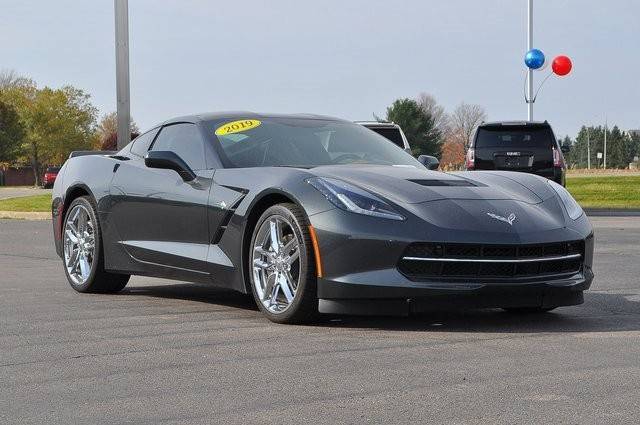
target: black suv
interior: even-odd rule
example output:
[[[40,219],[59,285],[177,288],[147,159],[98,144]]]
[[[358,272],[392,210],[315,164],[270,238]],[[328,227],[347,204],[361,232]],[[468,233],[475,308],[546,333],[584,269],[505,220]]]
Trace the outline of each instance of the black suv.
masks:
[[[467,170],[503,170],[527,172],[536,174],[552,180],[564,186],[565,182],[566,167],[562,151],[548,122],[494,122],[481,124],[476,131],[467,154],[466,163]]]

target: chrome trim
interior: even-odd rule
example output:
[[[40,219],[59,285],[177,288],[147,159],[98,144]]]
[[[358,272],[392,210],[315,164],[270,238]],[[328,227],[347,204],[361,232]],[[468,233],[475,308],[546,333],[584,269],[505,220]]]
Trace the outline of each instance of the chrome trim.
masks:
[[[519,259],[501,259],[497,258],[491,259],[461,258],[448,258],[426,257],[403,257],[402,260],[415,261],[430,261],[434,262],[438,261],[443,262],[465,262],[488,263],[517,263],[542,262],[560,260],[565,260],[581,258],[582,254],[571,254],[571,255],[548,257],[527,258]]]

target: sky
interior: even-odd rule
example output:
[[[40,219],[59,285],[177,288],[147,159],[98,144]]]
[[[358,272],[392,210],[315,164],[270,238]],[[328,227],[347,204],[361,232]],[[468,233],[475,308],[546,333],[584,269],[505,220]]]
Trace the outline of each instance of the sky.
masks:
[[[129,0],[130,43],[131,113],[141,130],[175,116],[207,111],[246,110],[258,112],[303,112],[324,114],[355,120],[372,119],[374,112],[382,117],[393,100],[428,92],[450,112],[461,102],[483,105],[491,120],[525,120],[527,111],[523,96],[525,70],[523,59],[526,48],[526,0],[321,0],[217,1],[193,0]],[[534,0],[534,44],[550,58],[561,53],[571,57],[575,68],[567,78],[551,77],[543,87],[535,105],[534,120],[549,120],[558,136],[575,136],[582,124],[618,124],[624,130],[640,127],[640,0]],[[116,110],[113,0],[0,0],[0,67],[31,77],[41,86],[59,87],[68,83],[87,91],[101,114]],[[546,73],[535,73],[536,88]]]

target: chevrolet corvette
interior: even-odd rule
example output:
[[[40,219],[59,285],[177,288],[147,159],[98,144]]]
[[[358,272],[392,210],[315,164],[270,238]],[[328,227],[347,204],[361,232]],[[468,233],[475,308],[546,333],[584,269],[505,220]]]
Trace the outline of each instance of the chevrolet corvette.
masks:
[[[562,186],[537,175],[505,171],[435,172],[389,141],[363,126],[343,120],[315,115],[285,115],[238,112],[201,114],[172,119],[150,129],[119,151],[69,157],[59,172],[53,190],[52,212],[55,247],[71,287],[79,292],[115,293],[124,289],[131,275],[145,275],[213,285],[251,294],[261,312],[273,322],[296,323],[311,321],[320,313],[347,314],[409,314],[432,310],[464,307],[501,308],[515,312],[544,312],[557,307],[580,304],[594,277],[592,269],[594,242],[592,226],[581,208]]]

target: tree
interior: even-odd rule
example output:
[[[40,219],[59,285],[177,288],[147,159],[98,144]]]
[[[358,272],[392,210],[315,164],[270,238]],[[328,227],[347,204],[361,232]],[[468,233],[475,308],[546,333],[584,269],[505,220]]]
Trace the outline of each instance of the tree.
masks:
[[[629,137],[616,126],[607,133],[607,168],[627,168],[632,158],[629,157]]]
[[[405,98],[403,99],[397,99],[391,106],[387,108],[386,119],[399,125],[403,130],[412,148],[412,153],[417,156],[423,154],[435,156],[439,156],[441,140],[438,132],[435,126],[433,118],[422,109],[415,100]]]
[[[636,157],[640,157],[640,131],[634,130],[636,131],[629,131],[629,156],[632,163]]]
[[[40,89],[30,80],[23,84],[14,84],[0,91],[0,98],[14,107],[25,130],[23,149],[27,161],[31,163],[33,170],[36,184],[40,184],[40,170],[42,164],[60,164],[66,159],[72,150],[90,149],[96,120],[97,110],[90,103],[90,96],[81,90],[70,86],[66,86],[60,89],[52,89],[48,87]]]
[[[102,150],[113,150],[111,149],[104,149],[105,144],[109,146],[112,144],[111,139],[113,139],[115,134],[117,139],[117,114],[115,111],[103,115],[98,124],[97,129],[97,142]],[[130,130],[131,134],[139,134],[139,128],[131,117],[130,122]]]
[[[440,161],[441,167],[444,170],[457,170],[462,169],[465,162],[465,153],[464,146],[457,142],[445,139],[445,140],[442,146],[442,153]]]
[[[0,163],[12,163],[17,159],[21,152],[22,145],[25,134],[24,127],[20,121],[18,114],[12,106],[0,100]]]
[[[567,161],[578,168],[588,168],[588,150],[590,145],[591,158],[590,162],[592,168],[597,168],[603,166],[603,159],[597,159],[597,153],[604,153],[604,138],[605,130],[603,126],[591,127],[583,126],[579,132],[571,151],[567,157]],[[607,129],[607,168],[627,168],[629,164],[633,159],[635,146],[633,138],[628,134],[621,131],[616,125],[611,129]]]
[[[449,122],[450,128],[449,132],[451,141],[455,141],[465,148],[465,152],[468,147],[473,133],[480,124],[487,119],[487,114],[482,106],[473,104],[466,104],[464,102],[457,106],[453,113],[451,114]]]
[[[118,151],[117,144],[117,132],[112,132],[105,137],[100,139],[99,149],[105,151]],[[132,131],[130,135],[131,140],[134,140],[140,134]]]
[[[434,96],[424,92],[421,92],[417,98],[417,103],[426,115],[432,117],[434,124],[434,128],[438,130],[441,136],[445,135],[448,131],[449,127],[449,118],[443,106],[438,104]]]
[[[0,90],[2,90],[14,87],[19,87],[31,84],[32,82],[31,80],[25,77],[19,75],[13,70],[4,69],[0,71]]]

